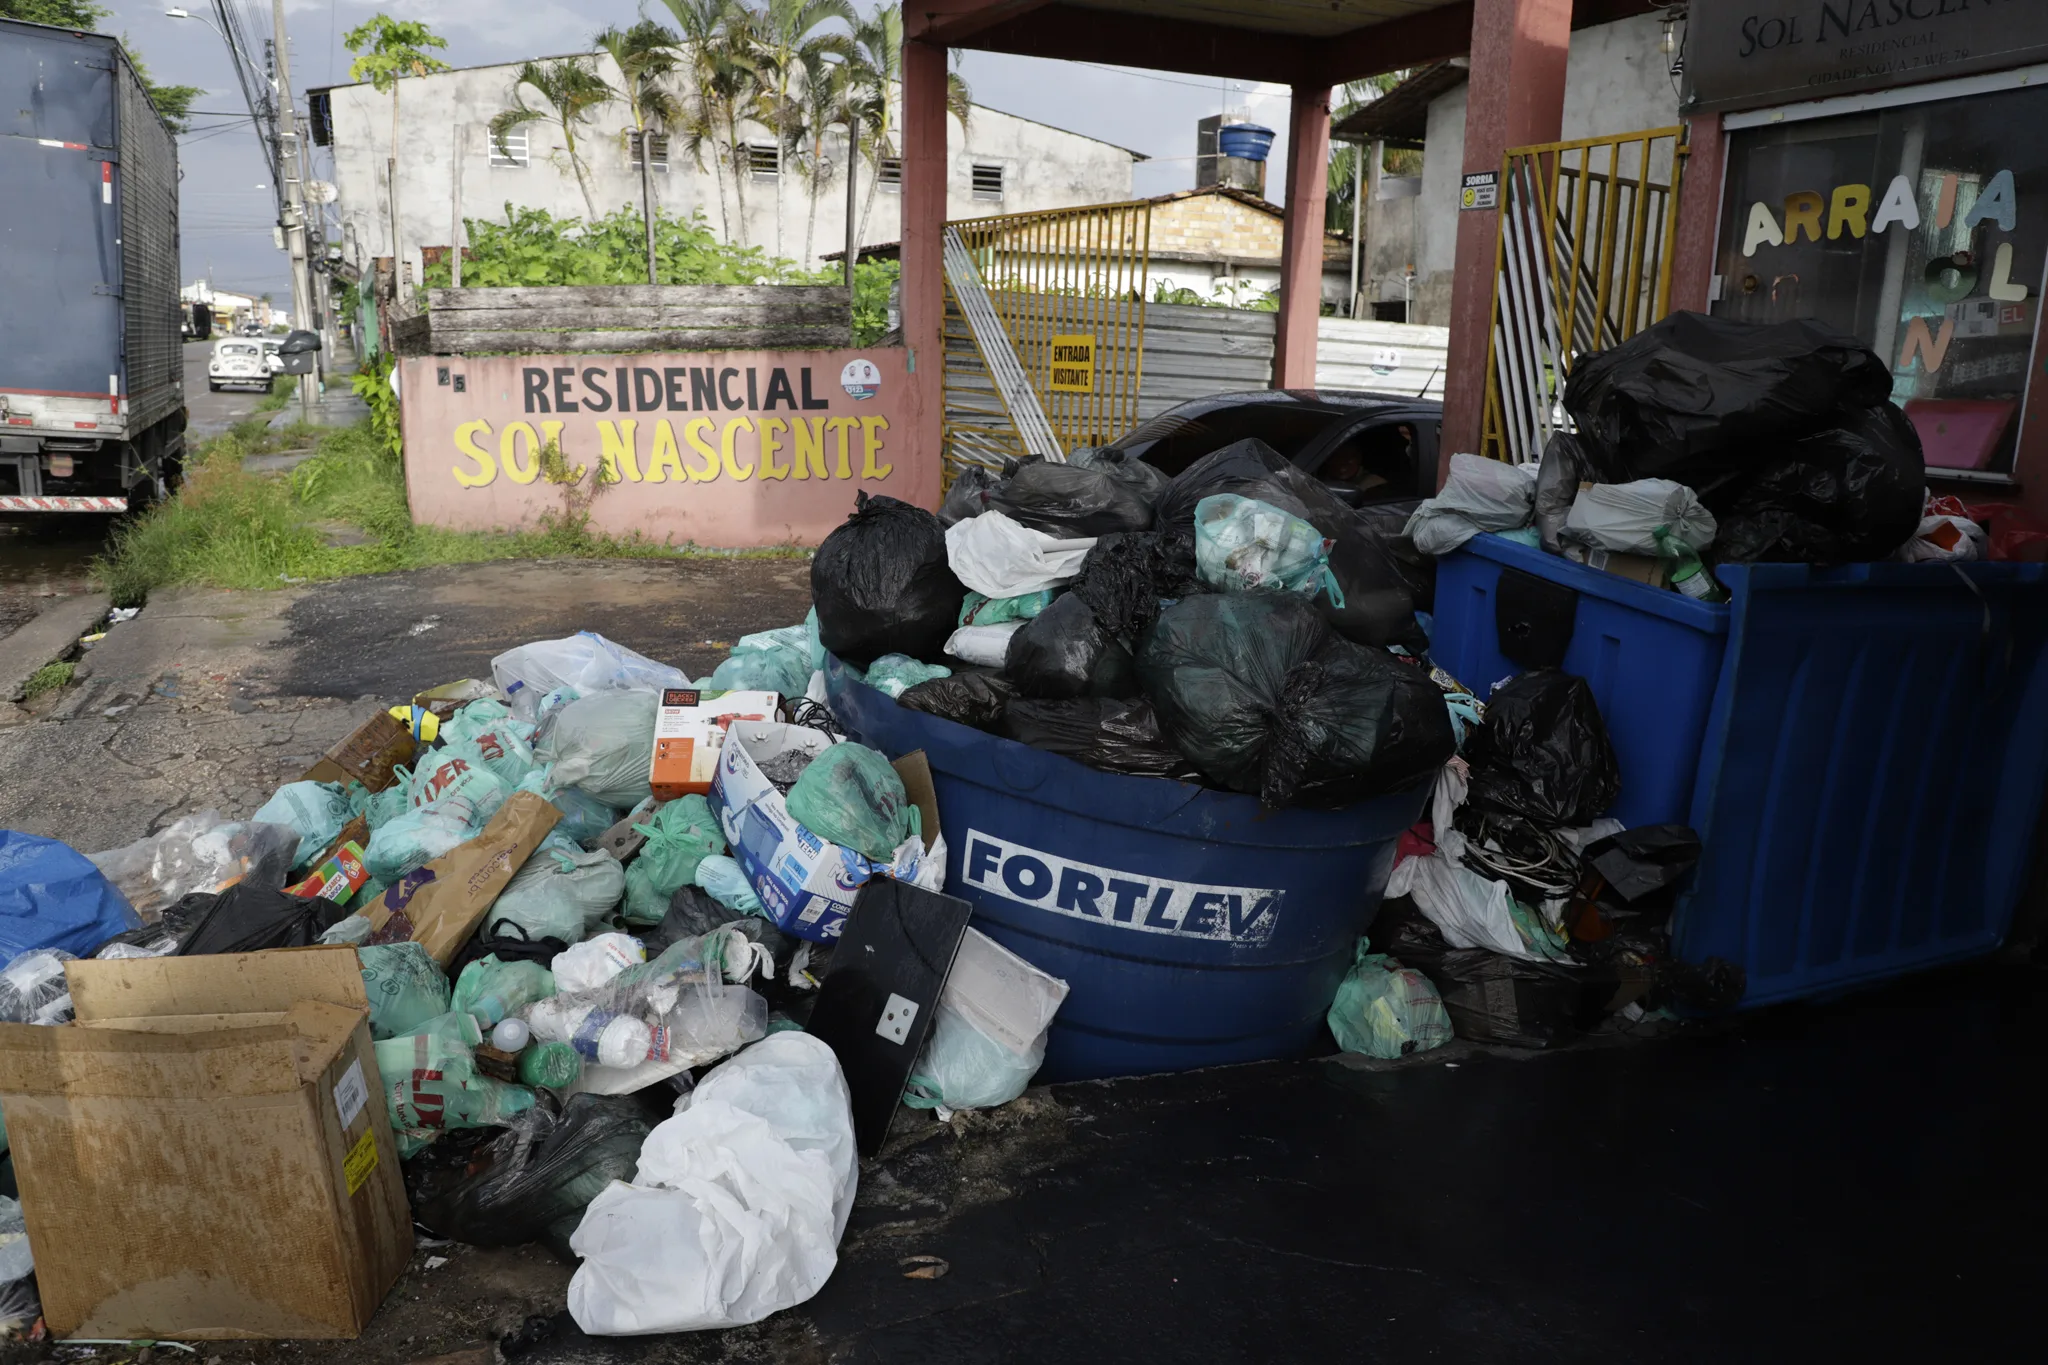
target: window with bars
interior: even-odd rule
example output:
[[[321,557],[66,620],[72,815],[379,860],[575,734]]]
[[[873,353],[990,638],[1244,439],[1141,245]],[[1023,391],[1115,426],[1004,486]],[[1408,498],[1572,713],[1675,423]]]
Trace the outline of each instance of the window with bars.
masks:
[[[973,197],[980,199],[999,199],[1003,198],[1004,167],[998,164],[988,164],[976,163],[971,166],[971,182]]]
[[[665,174],[669,169],[669,139],[666,135],[654,134],[647,138],[651,153],[651,168],[653,172]],[[641,168],[640,139],[637,135],[628,135],[630,168],[636,172]]]
[[[524,129],[508,130],[502,139],[493,136],[488,127],[484,130],[484,139],[490,151],[490,165],[495,168],[525,168],[529,163],[528,132]]]
[[[881,187],[888,189],[900,189],[902,181],[902,161],[900,157],[885,156],[880,159],[879,167],[878,182]]]
[[[781,167],[780,148],[773,144],[762,144],[748,143],[745,148],[749,168],[754,178],[773,178],[779,175]]]

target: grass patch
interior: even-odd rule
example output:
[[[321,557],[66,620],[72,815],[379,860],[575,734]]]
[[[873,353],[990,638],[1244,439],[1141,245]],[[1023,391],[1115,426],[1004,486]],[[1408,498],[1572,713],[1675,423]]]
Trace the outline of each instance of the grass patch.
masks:
[[[116,529],[107,554],[93,565],[95,578],[117,606],[139,605],[152,590],[179,584],[249,590],[447,564],[550,557],[651,559],[706,556],[717,553],[657,542],[643,535],[615,536],[590,527],[588,501],[604,493],[587,486],[565,489],[562,512],[548,515],[535,530],[508,532],[462,532],[412,524],[400,463],[365,423],[338,429],[295,424],[276,431],[254,417],[201,444],[188,461],[186,479],[178,495]],[[288,474],[258,474],[242,468],[245,456],[310,447],[317,453]],[[372,537],[367,545],[329,546],[319,527],[322,523],[351,525]],[[746,557],[788,557],[808,553],[794,548],[735,552]]]
[[[30,702],[48,693],[56,691],[69,684],[75,674],[75,664],[68,662],[54,662],[45,665],[34,673],[24,684],[22,698],[23,702]]]
[[[270,390],[255,404],[254,412],[267,413],[279,411],[287,406],[293,401],[296,394],[297,384],[295,380],[281,384],[273,379]]]

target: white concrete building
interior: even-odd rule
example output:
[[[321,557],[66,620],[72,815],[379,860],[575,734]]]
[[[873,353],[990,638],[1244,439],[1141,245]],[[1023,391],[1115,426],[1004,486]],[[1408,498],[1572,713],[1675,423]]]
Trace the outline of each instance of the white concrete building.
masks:
[[[503,221],[507,203],[580,219],[590,214],[557,125],[544,119],[525,124],[498,149],[488,131],[492,118],[515,106],[515,64],[469,68],[403,80],[398,89],[397,180],[402,246],[416,262],[420,248],[450,245],[456,217]],[[672,149],[657,145],[653,191],[661,213],[686,215],[699,210],[715,232],[816,268],[820,257],[845,245],[845,138],[836,132],[824,150],[833,167],[814,204],[809,178],[780,166],[774,136],[762,126],[741,126],[754,167],[741,188],[729,166],[714,174],[708,148],[701,168],[677,140]],[[948,217],[957,218],[1129,200],[1137,152],[1037,122],[975,105],[966,128],[949,119],[948,137],[952,168]],[[386,164],[392,152],[392,95],[358,84],[309,91],[315,142],[331,149],[344,259],[362,269],[375,257],[392,254]],[[621,101],[599,109],[575,139],[597,213],[641,206],[640,168],[626,138],[630,111]],[[891,158],[877,176],[871,163],[861,163],[862,241],[889,241],[900,237],[900,207]],[[622,84],[609,56],[596,54],[597,72],[616,89]]]

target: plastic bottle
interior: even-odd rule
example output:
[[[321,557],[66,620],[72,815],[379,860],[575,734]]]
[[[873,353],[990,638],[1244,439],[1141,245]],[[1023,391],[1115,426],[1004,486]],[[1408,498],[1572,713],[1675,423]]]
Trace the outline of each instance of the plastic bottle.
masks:
[[[1719,585],[1698,555],[1686,542],[1660,532],[1657,541],[1664,558],[1670,563],[1669,582],[1673,589],[1695,600],[1716,603],[1729,601],[1729,594]]]
[[[574,1083],[581,1074],[582,1062],[574,1047],[565,1042],[540,1042],[526,1049],[519,1055],[518,1072],[521,1083],[534,1088],[563,1089]]]
[[[665,1057],[665,1030],[659,1030],[639,1019],[593,1005],[562,1006],[552,999],[536,1003],[526,1015],[535,1037],[544,1041],[568,1043],[585,1059],[607,1067],[629,1067],[656,1055],[658,1042],[661,1055]]]
[[[491,1045],[498,1050],[509,1053],[517,1053],[525,1048],[531,1037],[530,1027],[525,1020],[515,1017],[503,1019],[495,1025],[490,1036]]]

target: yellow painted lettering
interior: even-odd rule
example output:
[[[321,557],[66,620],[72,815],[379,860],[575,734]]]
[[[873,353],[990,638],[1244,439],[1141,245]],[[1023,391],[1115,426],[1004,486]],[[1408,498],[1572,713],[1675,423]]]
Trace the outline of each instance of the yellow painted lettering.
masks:
[[[850,416],[836,416],[824,419],[827,430],[837,435],[837,464],[836,477],[844,480],[853,478],[850,462],[851,452],[851,434],[858,426],[858,419]]]
[[[758,472],[761,480],[786,480],[790,472],[789,465],[780,462],[775,458],[781,447],[781,436],[788,431],[789,423],[787,419],[765,416],[759,420],[759,455]]]
[[[693,454],[704,460],[703,467],[691,467],[687,475],[691,481],[714,481],[721,471],[718,453],[709,443],[708,437],[717,423],[711,417],[697,417],[685,425],[684,438]]]
[[[798,481],[814,477],[822,480],[830,477],[825,444],[825,418],[792,418],[794,476]]]
[[[491,454],[477,443],[477,437],[491,435],[491,427],[487,421],[478,420],[460,424],[454,431],[454,441],[460,453],[475,461],[477,468],[474,474],[468,473],[459,465],[452,467],[454,479],[463,487],[481,487],[494,482],[498,472],[497,462]]]
[[[1805,228],[1809,241],[1820,242],[1822,232],[1822,216],[1826,203],[1818,192],[1802,191],[1788,196],[1785,201],[1784,235],[1786,244],[1797,244],[1801,228]]]
[[[515,421],[507,426],[501,434],[499,455],[505,472],[510,479],[522,485],[532,483],[539,474],[539,458],[540,439],[532,425],[523,421]],[[523,465],[517,454],[523,436],[525,457]]]
[[[720,463],[726,475],[736,482],[751,479],[756,469],[751,462],[743,467],[738,462],[736,448],[736,437],[741,430],[751,432],[755,429],[753,420],[745,417],[730,419],[722,428],[720,442]]]
[[[642,477],[638,465],[636,449],[636,432],[637,422],[634,418],[615,421],[599,421],[598,428],[601,445],[602,477],[605,482],[614,483],[625,481],[640,482]]]
[[[1867,236],[1869,215],[1872,199],[1872,188],[1864,184],[1845,184],[1835,188],[1832,195],[1828,219],[1828,239],[1839,240],[1845,227],[1858,239]]]
[[[878,464],[877,458],[882,448],[882,434],[888,430],[888,420],[882,416],[864,416],[859,418],[863,450],[862,479],[884,479],[893,471],[893,464]]]
[[[684,482],[686,478],[677,444],[674,428],[668,419],[661,419],[656,423],[645,483]]]

